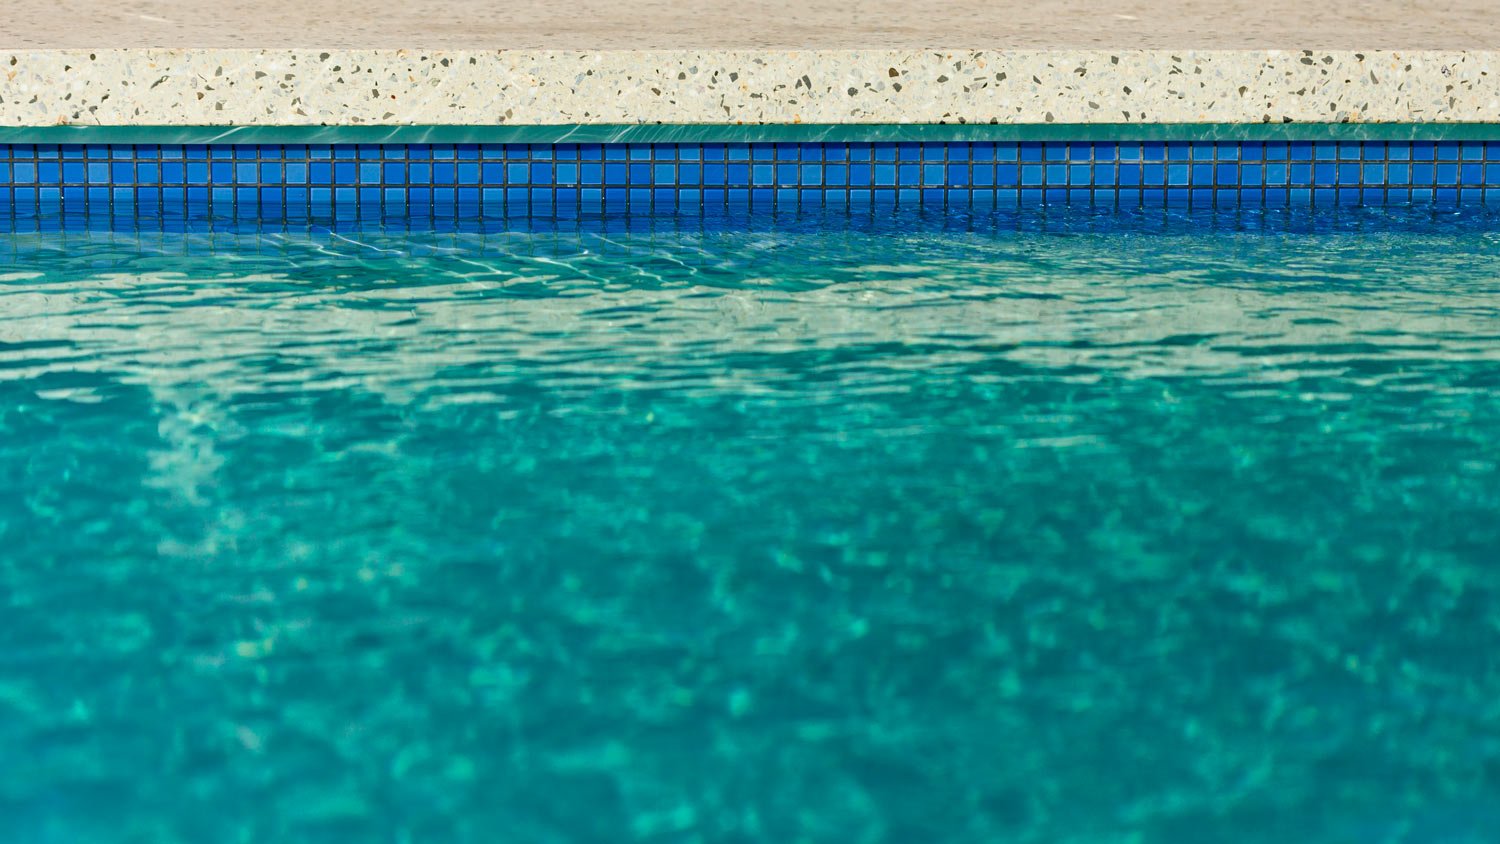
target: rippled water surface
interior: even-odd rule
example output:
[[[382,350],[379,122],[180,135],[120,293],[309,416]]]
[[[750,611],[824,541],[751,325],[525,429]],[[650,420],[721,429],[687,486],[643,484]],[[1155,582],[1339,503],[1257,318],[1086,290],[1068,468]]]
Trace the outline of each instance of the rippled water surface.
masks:
[[[0,236],[0,840],[23,842],[1211,842],[1491,842],[1500,838],[1500,260],[1496,222],[1359,218],[1353,224],[1055,219],[997,227],[900,220],[889,225],[445,233],[32,234]]]

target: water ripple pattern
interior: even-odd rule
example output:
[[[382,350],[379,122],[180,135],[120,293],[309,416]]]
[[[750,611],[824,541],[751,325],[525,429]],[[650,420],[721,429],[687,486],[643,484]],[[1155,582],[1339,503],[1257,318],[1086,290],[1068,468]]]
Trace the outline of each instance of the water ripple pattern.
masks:
[[[938,224],[522,231],[77,232],[0,236],[0,841],[17,842],[1018,842],[1490,842],[1500,825],[1500,238],[1491,222],[1379,223],[1345,226],[1053,223],[1013,228]]]

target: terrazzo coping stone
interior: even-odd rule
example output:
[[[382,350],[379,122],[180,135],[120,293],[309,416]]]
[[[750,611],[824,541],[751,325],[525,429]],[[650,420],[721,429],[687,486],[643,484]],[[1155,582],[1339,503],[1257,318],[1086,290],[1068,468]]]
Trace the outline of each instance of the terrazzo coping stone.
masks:
[[[212,15],[190,0],[134,0],[122,3],[13,0],[0,13],[0,126],[289,126],[743,124],[1483,123],[1500,121],[1500,37],[1500,18],[1481,0],[1405,0],[1327,4],[1273,0],[1209,0],[1184,6],[1151,0],[1007,4],[876,1],[849,7],[800,7],[784,0],[722,4],[704,0],[495,4],[478,0],[392,6],[346,0],[292,4],[284,0],[215,2]]]

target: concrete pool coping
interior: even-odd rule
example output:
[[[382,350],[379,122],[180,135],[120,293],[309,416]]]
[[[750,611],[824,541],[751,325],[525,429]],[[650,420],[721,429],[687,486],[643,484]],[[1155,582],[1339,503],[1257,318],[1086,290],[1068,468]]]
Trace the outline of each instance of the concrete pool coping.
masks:
[[[727,6],[706,0],[494,4],[475,0],[378,6],[352,0],[296,4],[282,0],[217,2],[211,16],[190,0],[132,0],[125,3],[12,1],[0,15],[0,127],[625,127],[644,124],[880,127],[919,124],[1030,126],[1345,124],[1482,124],[1500,121],[1500,42],[1500,18],[1481,0],[1390,0],[1334,5],[1285,0],[1210,0],[1181,8],[1153,0],[1063,0],[1027,5],[870,0],[851,7],[796,6],[781,0],[754,0]]]

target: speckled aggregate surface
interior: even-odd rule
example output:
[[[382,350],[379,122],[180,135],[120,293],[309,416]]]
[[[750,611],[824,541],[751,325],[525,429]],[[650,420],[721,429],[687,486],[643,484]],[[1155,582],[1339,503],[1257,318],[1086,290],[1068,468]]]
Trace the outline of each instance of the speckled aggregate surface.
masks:
[[[770,1],[719,8],[700,0],[607,6],[591,1],[564,9],[530,1],[501,7],[472,1],[375,9],[358,3],[217,3],[211,16],[183,0],[113,4],[23,1],[0,12],[0,126],[105,125],[535,125],[665,123],[698,124],[1476,122],[1500,121],[1500,41],[1500,18],[1475,1],[1341,4],[1334,15],[1311,3],[1216,1],[1181,10],[1143,1],[1058,2],[1000,9],[968,3],[862,3],[852,8],[798,8]]]
[[[840,51],[613,51],[151,50],[21,51],[0,57],[8,67],[0,86],[0,121],[7,125],[191,125],[701,123],[1110,122],[1483,121],[1500,117],[1500,54],[1488,52],[1121,51],[1067,50],[955,52],[896,50]]]

